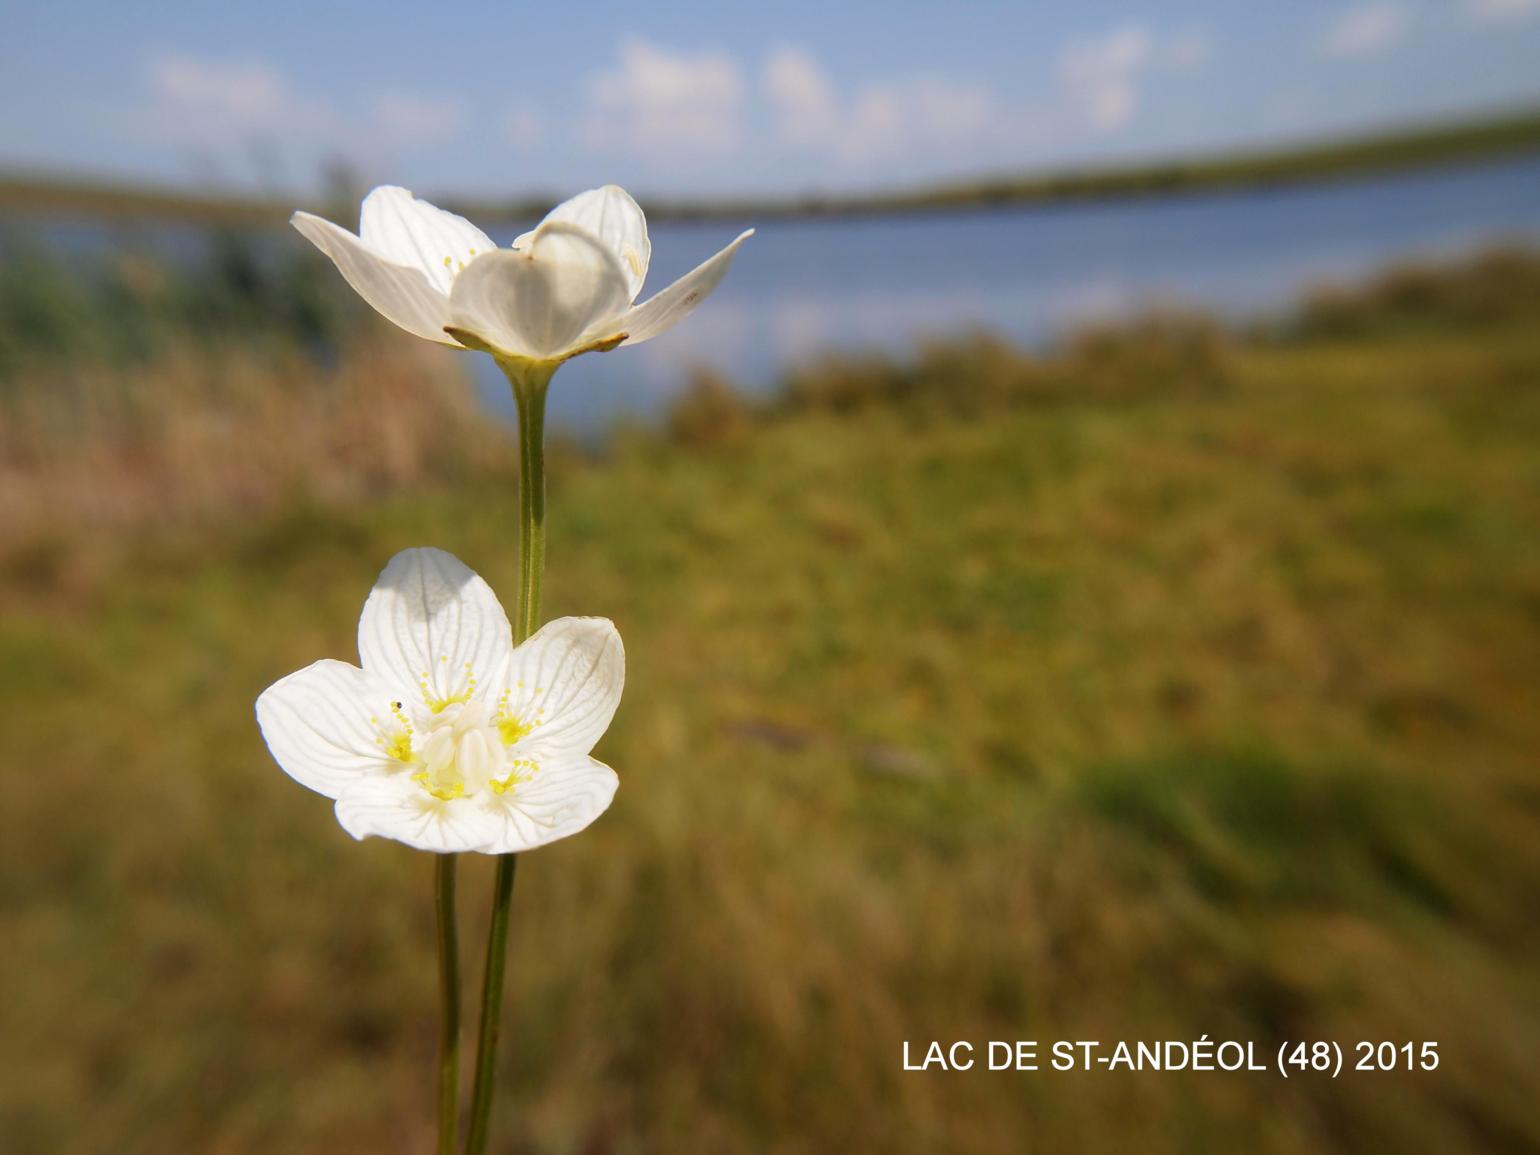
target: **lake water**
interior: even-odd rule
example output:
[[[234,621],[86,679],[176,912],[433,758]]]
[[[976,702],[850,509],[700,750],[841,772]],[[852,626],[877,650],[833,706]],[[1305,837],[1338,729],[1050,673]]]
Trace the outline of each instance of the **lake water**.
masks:
[[[726,280],[684,324],[644,345],[577,359],[560,370],[551,397],[551,423],[575,432],[593,432],[624,414],[646,417],[657,413],[687,383],[693,366],[709,367],[747,388],[769,388],[786,365],[828,349],[875,348],[903,353],[925,336],[985,328],[1029,344],[1042,343],[1069,326],[1177,303],[1242,317],[1283,306],[1310,284],[1359,276],[1401,257],[1445,256],[1507,239],[1540,244],[1540,157],[1328,186],[945,215],[767,223],[745,244]],[[708,256],[738,232],[735,223],[660,224],[652,229],[653,257],[643,298]],[[488,358],[475,357],[477,379],[491,407],[511,413],[506,384]]]
[[[827,350],[878,349],[902,355],[924,337],[987,329],[1027,344],[1043,343],[1068,327],[1174,304],[1243,317],[1283,306],[1313,283],[1354,278],[1401,258],[1444,256],[1507,240],[1540,244],[1540,157],[1322,186],[887,218],[656,225],[652,230],[653,256],[644,298],[710,255],[748,224],[759,225],[724,282],[684,324],[644,345],[579,358],[561,370],[551,396],[551,424],[582,435],[599,432],[623,415],[645,418],[659,413],[699,366],[715,370],[745,389],[769,389],[786,366]],[[116,232],[96,221],[49,225],[44,236],[61,247],[90,251],[115,244]],[[476,353],[465,358],[490,408],[512,416],[508,387],[489,358]],[[196,260],[208,234],[196,226],[164,226],[145,235],[164,252]],[[274,244],[303,245],[286,227],[272,234]],[[504,245],[524,226],[492,230]]]

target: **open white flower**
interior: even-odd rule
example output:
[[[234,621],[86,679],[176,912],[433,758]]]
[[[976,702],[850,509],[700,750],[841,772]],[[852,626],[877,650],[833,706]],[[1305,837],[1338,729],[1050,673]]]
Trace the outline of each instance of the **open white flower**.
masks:
[[[485,350],[503,358],[556,363],[579,353],[649,340],[681,321],[722,280],[739,245],[754,231],[745,231],[724,249],[639,306],[634,303],[644,281],[651,253],[644,214],[632,197],[616,185],[581,193],[553,209],[536,229],[519,237],[510,249],[500,249],[475,225],[391,185],[374,189],[362,202],[359,236],[315,215],[296,211],[291,223],[334,262],[345,278],[378,312],[407,331],[434,341]]]
[[[398,554],[383,570],[361,613],[358,642],[362,668],[336,660],[322,660],[275,683],[257,699],[257,716],[264,738],[282,769],[302,785],[336,800],[337,820],[357,839],[378,834],[430,852],[520,852],[582,830],[609,806],[619,782],[613,770],[588,755],[613,718],[624,683],[624,654],[619,634],[607,619],[569,617],[553,621],[515,648],[505,612],[486,582],[450,554],[434,549],[411,549]]]

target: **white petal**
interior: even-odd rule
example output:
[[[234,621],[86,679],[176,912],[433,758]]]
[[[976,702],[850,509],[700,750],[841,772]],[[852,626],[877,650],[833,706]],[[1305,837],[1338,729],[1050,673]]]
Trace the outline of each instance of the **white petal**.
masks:
[[[545,761],[529,780],[517,784],[511,791],[486,803],[489,812],[500,824],[500,830],[486,848],[488,853],[516,853],[577,833],[589,825],[610,806],[619,783],[614,770],[586,755]]]
[[[388,707],[389,692],[365,671],[344,662],[326,659],[281,679],[262,693],[256,704],[257,719],[267,745],[281,768],[292,778],[312,790],[334,799],[351,784],[397,767],[377,745],[379,733],[369,720]]]
[[[625,676],[624,649],[613,623],[604,618],[568,617],[552,621],[515,649],[508,667],[506,713],[532,728],[515,753],[541,761],[554,756],[587,755],[608,727],[620,700]]]
[[[329,221],[305,212],[297,212],[290,218],[293,226],[330,258],[351,286],[379,313],[408,332],[444,344],[459,345],[443,331],[449,319],[449,299],[420,269],[395,263],[376,253],[357,237]]]
[[[394,186],[381,186],[370,193],[361,205],[360,236],[366,246],[392,262],[421,270],[438,291],[447,295],[456,275],[480,255],[496,249],[496,244],[481,230],[464,218],[416,198],[406,189]]]
[[[482,579],[452,555],[438,549],[420,548],[400,552],[386,565],[365,603],[359,625],[358,646],[363,667],[382,682],[405,690],[416,686],[418,697],[428,703],[460,698],[470,690],[499,692],[512,645],[510,624],[494,593]]]
[[[584,335],[591,340],[621,332],[628,334],[625,344],[635,344],[655,337],[684,319],[717,285],[725,275],[739,246],[755,232],[751,229],[744,232],[722,250],[670,285],[624,315],[604,333],[593,331]]]
[[[339,823],[356,839],[377,836],[399,841],[417,849],[441,853],[488,850],[502,835],[505,824],[502,815],[488,810],[482,803],[465,797],[445,801],[435,798],[404,774],[391,777],[370,777],[353,784],[337,800],[335,810]]]
[[[537,228],[528,246],[518,251],[502,250],[479,257],[456,279],[451,292],[451,324],[474,335],[488,345],[505,353],[537,359],[554,359],[574,348],[585,331],[621,314],[629,302],[627,279],[614,252],[586,231],[565,222],[554,221]]]
[[[644,214],[637,202],[619,186],[613,184],[578,194],[557,206],[545,217],[544,221],[564,221],[579,227],[601,240],[616,256],[626,277],[628,286],[628,302],[633,301],[642,287],[650,260],[651,247]],[[535,234],[529,233],[515,240],[514,247],[522,249]]]

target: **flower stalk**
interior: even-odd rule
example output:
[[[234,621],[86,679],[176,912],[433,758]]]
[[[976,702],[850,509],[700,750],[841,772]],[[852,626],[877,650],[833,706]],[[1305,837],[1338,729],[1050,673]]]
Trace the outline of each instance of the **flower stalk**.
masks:
[[[441,1021],[439,1067],[438,1138],[437,1155],[455,1155],[458,1115],[458,1080],[461,1004],[458,941],[455,901],[457,854],[435,855],[435,885],[441,1000]]]
[[[546,400],[550,381],[558,366],[557,362],[523,362],[499,358],[499,363],[512,385],[517,408],[520,446],[520,576],[513,628],[515,645],[533,634],[540,624],[545,547],[545,482],[543,449]]]
[[[497,358],[513,389],[518,415],[520,450],[520,569],[517,601],[513,622],[515,645],[531,635],[540,624],[545,547],[544,421],[548,385],[559,363]],[[500,1023],[511,900],[517,865],[516,853],[498,857],[483,979],[477,1055],[465,1155],[483,1155],[487,1145]]]

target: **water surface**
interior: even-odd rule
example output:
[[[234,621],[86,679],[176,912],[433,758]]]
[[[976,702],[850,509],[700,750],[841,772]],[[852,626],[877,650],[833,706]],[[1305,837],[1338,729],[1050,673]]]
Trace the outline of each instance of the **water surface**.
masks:
[[[659,412],[698,366],[716,370],[746,388],[767,388],[785,366],[826,349],[878,348],[903,352],[926,336],[983,328],[1035,345],[1076,323],[1114,318],[1161,305],[1193,306],[1236,317],[1281,307],[1310,284],[1359,276],[1399,258],[1445,256],[1504,239],[1540,243],[1540,158],[1526,159],[1334,185],[945,215],[765,223],[743,247],[727,279],[686,323],[644,345],[578,359],[562,369],[551,399],[553,424],[584,432],[602,428],[622,414],[645,417]],[[654,254],[644,297],[702,260],[736,234],[737,222],[657,225],[651,230]],[[477,358],[478,380],[491,406],[511,412],[503,380],[487,359]]]
[[[655,225],[646,297],[709,256],[747,225],[758,225],[725,281],[686,323],[645,345],[577,359],[561,371],[551,401],[551,425],[582,434],[599,433],[620,417],[656,416],[701,366],[751,390],[771,387],[786,366],[826,350],[879,349],[902,354],[925,337],[985,329],[1034,345],[1081,322],[1116,318],[1158,306],[1184,306],[1242,317],[1280,307],[1317,281],[1354,278],[1400,258],[1445,256],[1507,239],[1540,244],[1540,158],[1531,157],[1338,184],[900,217]],[[147,244],[173,259],[198,260],[208,253],[209,230],[194,223],[123,228],[88,220],[50,223],[42,237],[61,250],[91,254],[130,243]],[[506,384],[489,358],[475,354],[466,359],[490,408],[512,416]],[[263,233],[262,249],[306,243],[285,228]],[[525,226],[492,230],[505,245]]]

